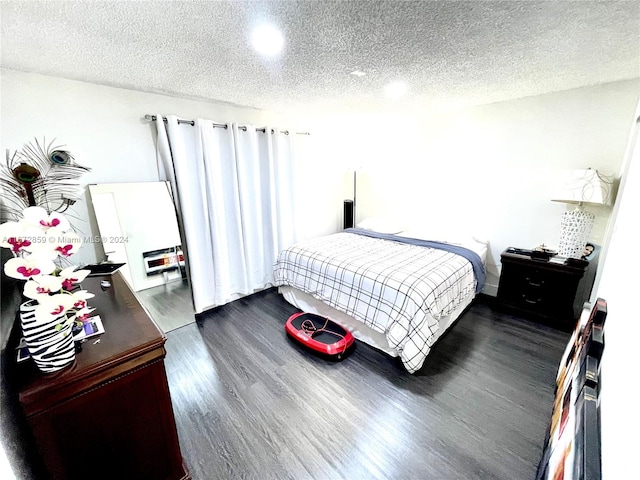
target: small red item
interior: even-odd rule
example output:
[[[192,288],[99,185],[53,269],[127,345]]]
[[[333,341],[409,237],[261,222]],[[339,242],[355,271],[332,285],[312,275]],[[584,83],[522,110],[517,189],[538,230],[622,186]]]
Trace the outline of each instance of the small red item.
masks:
[[[294,340],[304,346],[316,352],[341,360],[345,357],[345,353],[353,345],[355,340],[351,332],[327,318],[314,314],[301,312],[293,315],[288,319],[285,325],[285,329],[288,335]]]

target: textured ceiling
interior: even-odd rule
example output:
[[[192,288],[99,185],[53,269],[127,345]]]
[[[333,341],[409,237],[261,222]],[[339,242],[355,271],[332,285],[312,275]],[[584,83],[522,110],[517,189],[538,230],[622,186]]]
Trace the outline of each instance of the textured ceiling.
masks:
[[[320,107],[331,111],[385,109],[400,105],[424,108],[443,108],[475,105],[640,76],[640,1],[260,1],[159,1],[1,2],[1,65],[7,68],[156,93],[219,101],[277,111]],[[251,27],[267,21],[281,29],[286,40],[285,51],[278,59],[264,60],[249,45]],[[409,95],[397,103],[383,97],[385,83],[401,79],[409,84]],[[367,73],[361,78],[348,74],[356,69]]]

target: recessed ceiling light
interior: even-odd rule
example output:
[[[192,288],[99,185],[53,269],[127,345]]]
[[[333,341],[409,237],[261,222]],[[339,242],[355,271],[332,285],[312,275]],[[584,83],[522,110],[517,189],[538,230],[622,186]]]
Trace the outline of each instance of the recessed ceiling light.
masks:
[[[350,75],[353,75],[359,77],[365,76],[366,74],[365,72],[358,70],[354,70],[356,71],[350,72]]]
[[[385,87],[385,95],[389,98],[393,99],[397,99],[401,98],[406,95],[408,91],[408,87],[406,83],[397,81],[399,82],[393,82],[389,84]]]
[[[273,27],[268,25],[263,25],[254,29],[252,36],[252,43],[255,50],[259,53],[266,56],[274,56],[281,52],[284,45],[284,38],[280,31]]]

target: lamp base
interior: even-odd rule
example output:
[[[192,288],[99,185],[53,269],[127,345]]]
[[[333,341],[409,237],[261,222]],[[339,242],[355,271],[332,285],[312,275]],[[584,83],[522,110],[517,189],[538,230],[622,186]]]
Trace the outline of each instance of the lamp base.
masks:
[[[350,199],[345,200],[343,205],[344,209],[343,216],[343,221],[344,229],[351,228],[355,227],[354,210],[354,202]]]
[[[575,210],[569,211],[565,211],[562,216],[561,225],[561,230],[558,255],[568,258],[581,258],[591,230],[594,223],[595,215],[577,208]]]

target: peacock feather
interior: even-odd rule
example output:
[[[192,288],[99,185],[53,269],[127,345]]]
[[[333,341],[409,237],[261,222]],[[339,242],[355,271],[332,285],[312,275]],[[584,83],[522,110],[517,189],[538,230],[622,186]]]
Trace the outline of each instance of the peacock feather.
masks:
[[[44,139],[41,145],[37,139],[25,145],[11,155],[9,151],[6,152],[6,165],[0,165],[0,185],[3,208],[10,217],[19,218],[26,207],[33,206],[39,206],[44,208],[50,213],[54,211],[63,212],[78,199],[83,192],[77,180],[90,169],[78,164],[72,155],[61,146],[54,146],[54,140],[45,146]]]

